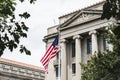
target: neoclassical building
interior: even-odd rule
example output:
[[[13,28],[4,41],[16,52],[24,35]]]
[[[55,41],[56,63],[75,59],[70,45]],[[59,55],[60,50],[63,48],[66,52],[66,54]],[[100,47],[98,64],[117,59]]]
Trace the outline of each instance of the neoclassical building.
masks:
[[[46,42],[46,50],[52,42],[54,40],[55,36],[59,34],[60,38],[60,50],[59,54],[61,55],[60,60],[61,61],[59,65],[58,61],[59,63],[59,59],[58,55],[53,59],[49,62],[48,70],[48,74],[46,74],[46,80],[59,80],[60,76],[59,71],[60,70],[61,70],[61,80],[80,80],[81,78],[81,74],[82,70],[80,64],[79,64],[80,62],[85,63],[87,63],[89,59],[90,61],[91,56],[95,54],[95,52],[99,51],[103,51],[107,49],[113,50],[112,49],[112,45],[108,44],[107,41],[107,40],[103,34],[104,34],[104,29],[106,29],[106,26],[115,22],[113,19],[109,20],[101,20],[102,8],[104,1],[103,1],[87,7],[71,13],[59,17],[59,25],[58,25],[48,28],[47,33],[43,40]],[[59,70],[59,66],[60,68]],[[61,68],[60,66],[61,65]]]
[[[45,80],[45,73],[43,69],[43,68],[27,64],[19,62],[17,62],[15,61],[2,58],[0,58],[0,80]]]

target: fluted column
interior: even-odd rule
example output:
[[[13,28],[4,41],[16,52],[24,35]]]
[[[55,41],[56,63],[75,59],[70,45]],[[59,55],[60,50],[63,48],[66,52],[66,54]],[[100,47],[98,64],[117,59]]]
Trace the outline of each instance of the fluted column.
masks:
[[[66,40],[64,39],[62,40],[61,41],[61,80],[67,80],[67,68],[66,55],[66,42],[65,44]]]
[[[92,31],[91,32],[90,30],[89,35],[91,35],[92,45],[92,54],[94,55],[95,52],[98,52],[98,48],[97,35],[97,31],[95,30]]]
[[[81,61],[81,39],[80,41],[81,37],[80,35],[76,35],[72,38],[75,39],[75,44],[76,58],[76,80],[80,80],[81,78],[81,65],[79,64]]]

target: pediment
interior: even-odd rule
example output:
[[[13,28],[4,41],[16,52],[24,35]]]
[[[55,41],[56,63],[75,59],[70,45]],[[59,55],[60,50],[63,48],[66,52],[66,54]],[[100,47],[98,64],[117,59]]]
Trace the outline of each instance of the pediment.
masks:
[[[84,10],[86,11],[81,11],[76,13],[75,15],[71,16],[71,18],[70,18],[62,24],[61,24],[60,28],[62,29],[71,27],[79,24],[83,24],[89,21],[96,20],[94,19],[100,18],[101,14],[102,14],[102,10]]]

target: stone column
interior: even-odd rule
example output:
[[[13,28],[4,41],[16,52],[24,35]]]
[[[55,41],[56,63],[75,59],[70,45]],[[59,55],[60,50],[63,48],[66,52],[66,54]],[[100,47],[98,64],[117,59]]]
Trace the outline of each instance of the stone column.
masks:
[[[65,44],[66,40],[64,39],[62,40],[61,41],[61,80],[67,80],[67,66],[66,53],[66,42]]]
[[[80,35],[76,35],[72,38],[75,39],[75,44],[76,58],[76,80],[80,80],[81,78],[81,65],[79,64],[81,61],[81,39],[80,41],[81,36]]]
[[[98,52],[98,48],[97,37],[97,31],[95,30],[92,31],[91,32],[90,30],[89,35],[91,35],[92,45],[92,54],[93,56],[95,52]]]

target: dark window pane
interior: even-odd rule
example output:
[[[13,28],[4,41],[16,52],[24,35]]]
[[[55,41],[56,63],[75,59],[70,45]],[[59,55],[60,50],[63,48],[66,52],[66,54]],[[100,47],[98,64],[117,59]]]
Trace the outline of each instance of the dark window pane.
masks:
[[[59,72],[60,70],[58,66],[56,66],[56,77],[60,77],[60,73],[62,72]]]
[[[58,77],[58,67],[56,67],[56,77]]]
[[[88,38],[87,41],[87,52],[88,54],[92,53],[92,45],[91,38]]]
[[[73,64],[72,65],[72,73],[75,74],[76,72],[76,67],[75,63]]]
[[[72,57],[75,57],[75,43],[72,43]]]

